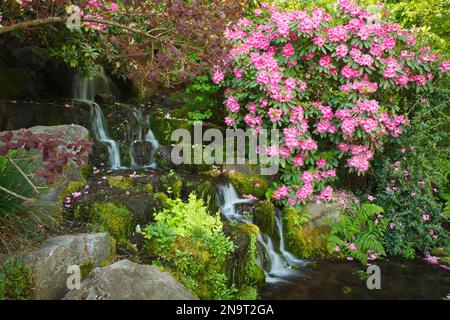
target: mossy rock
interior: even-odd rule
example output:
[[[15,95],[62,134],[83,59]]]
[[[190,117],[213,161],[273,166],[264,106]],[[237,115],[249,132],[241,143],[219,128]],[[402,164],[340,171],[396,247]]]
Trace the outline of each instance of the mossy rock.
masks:
[[[150,183],[146,184],[144,186],[145,191],[149,193],[150,194],[152,194],[154,190],[153,185]]]
[[[109,203],[95,203],[90,206],[90,211],[92,219],[92,222],[99,225],[99,231],[105,231],[109,233],[116,241],[120,242],[124,241],[128,241],[130,235],[133,230],[133,217],[129,210],[125,207],[116,205],[112,203],[108,202]]]
[[[267,235],[272,237],[274,235],[275,225],[275,207],[271,201],[267,200],[265,201],[260,201],[255,203],[254,221],[261,231]]]
[[[265,198],[265,194],[269,186],[268,182],[263,176],[256,174],[248,174],[238,172],[234,173],[230,173],[227,175],[233,185],[239,193],[253,195],[261,199]]]
[[[237,228],[245,234],[249,236],[257,236],[260,232],[260,230],[258,226],[254,224],[250,223],[239,223],[238,225],[237,223]]]
[[[309,217],[307,212],[303,211],[298,211],[292,207],[286,207],[284,211],[283,219],[285,231],[284,229],[287,249],[299,257],[304,258],[327,258],[329,255],[327,247],[329,228],[328,226],[315,226],[310,222],[308,221]]]
[[[155,136],[160,143],[168,145],[172,144],[171,137],[173,131],[177,129],[185,129],[192,133],[193,131],[193,123],[190,121],[185,119],[175,118],[171,115],[166,117],[163,112],[160,112],[153,114],[153,115],[150,121],[151,128]]]
[[[180,198],[182,193],[183,187],[183,181],[181,177],[177,174],[175,172],[171,172],[167,175],[161,178],[161,184],[165,192],[169,194],[174,198]]]
[[[450,256],[446,256],[448,257],[444,257],[440,258],[440,263],[447,266],[450,266]]]
[[[166,194],[162,192],[159,192],[155,194],[154,195],[155,200],[158,202],[158,207],[162,209],[169,209],[170,207],[169,203],[168,205],[168,201],[169,197]]]
[[[109,186],[113,188],[118,190],[125,191],[129,190],[133,188],[134,182],[132,178],[121,176],[111,176],[113,177],[108,177],[107,182]]]

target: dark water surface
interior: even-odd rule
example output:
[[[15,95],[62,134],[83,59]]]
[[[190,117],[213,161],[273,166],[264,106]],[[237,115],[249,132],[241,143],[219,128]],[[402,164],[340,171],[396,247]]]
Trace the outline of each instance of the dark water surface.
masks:
[[[366,279],[362,276],[366,269],[356,262],[317,261],[309,266],[301,268],[298,275],[289,279],[282,283],[265,284],[261,290],[261,299],[287,300],[292,299],[307,299],[311,300],[330,299],[387,299],[391,300],[404,299],[444,299],[450,292],[450,272],[436,265],[432,265],[420,260],[411,261],[399,259],[380,261],[376,264],[381,268],[381,290],[369,290],[366,285]]]

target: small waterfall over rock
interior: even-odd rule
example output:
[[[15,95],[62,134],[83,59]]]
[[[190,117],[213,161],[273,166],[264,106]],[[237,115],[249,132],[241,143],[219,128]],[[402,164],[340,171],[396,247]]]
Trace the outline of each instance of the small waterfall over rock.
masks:
[[[284,278],[295,275],[297,272],[291,268],[292,266],[303,265],[303,261],[298,259],[292,254],[285,249],[282,220],[278,215],[277,211],[276,224],[280,238],[279,253],[275,248],[272,238],[262,232],[258,235],[257,240],[264,252],[259,252],[260,265],[264,266],[266,277],[266,282],[273,283],[285,281]],[[252,200],[240,198],[232,184],[229,182],[226,184],[217,184],[218,192],[216,196],[216,201],[220,207],[221,213],[227,220],[232,221],[252,223],[251,221],[236,209],[236,204],[247,203],[251,203]]]
[[[130,149],[131,167],[137,167],[142,166],[152,168],[156,168],[157,166],[153,156],[155,152],[160,146],[160,145],[151,129],[150,120],[150,116],[144,117],[141,109],[133,108],[132,113],[132,121],[130,121],[128,131],[133,139],[130,143]]]
[[[114,140],[110,137],[105,117],[101,108],[94,100],[96,95],[100,93],[110,93],[109,79],[105,75],[103,68],[99,67],[95,69],[95,75],[91,78],[84,77],[81,73],[77,74],[74,79],[73,90],[73,95],[75,99],[85,102],[91,107],[91,129],[96,139],[106,145],[108,152],[109,164],[112,169],[117,169],[121,168],[120,148],[118,142]]]
[[[107,125],[102,110],[98,104],[93,101],[87,101],[86,99],[86,103],[90,104],[91,108],[91,112],[92,128],[95,138],[106,145],[108,150],[109,162],[112,169],[117,169],[121,168],[120,149],[118,143],[109,137]]]

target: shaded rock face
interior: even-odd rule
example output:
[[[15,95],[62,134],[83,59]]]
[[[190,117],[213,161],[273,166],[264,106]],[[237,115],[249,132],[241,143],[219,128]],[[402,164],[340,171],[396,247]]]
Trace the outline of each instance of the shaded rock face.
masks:
[[[88,127],[90,123],[89,118],[89,109],[82,105],[63,101],[32,102],[30,101],[8,101],[4,100],[0,102],[0,130],[14,130],[32,127],[37,125],[50,126],[75,123],[76,124]]]
[[[32,299],[44,300],[55,299],[62,299],[67,292],[67,279],[69,275],[67,272],[67,266],[78,265],[78,266],[89,265],[98,266],[112,260],[114,250],[110,236],[106,233],[97,233],[95,234],[87,234],[60,236],[50,239],[43,243],[40,248],[23,256],[23,258],[32,268],[32,272],[34,284],[32,295]]]
[[[160,271],[156,266],[142,265],[126,260],[121,260],[109,266],[101,268],[97,268],[93,270],[90,277],[82,282],[80,290],[73,289],[65,296],[64,300],[196,300],[197,298],[176,281],[169,273]]]
[[[44,98],[69,96],[71,88],[71,81],[74,71],[51,57],[47,49],[31,46],[22,46],[18,48],[15,44],[17,40],[11,39],[10,44],[11,48],[6,44],[1,43],[0,65],[3,65],[0,69],[0,97],[17,99],[26,98]]]
[[[327,220],[334,222],[338,222],[340,214],[343,212],[344,208],[340,205],[336,203],[323,203],[319,204],[315,203],[311,203],[306,206],[307,212],[311,218],[310,223],[316,227],[320,227],[324,225]]]

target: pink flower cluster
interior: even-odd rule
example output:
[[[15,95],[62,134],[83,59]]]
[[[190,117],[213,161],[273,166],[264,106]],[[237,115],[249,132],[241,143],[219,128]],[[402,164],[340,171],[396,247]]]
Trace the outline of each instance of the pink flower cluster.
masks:
[[[300,11],[282,12],[266,3],[255,11],[255,18],[243,19],[229,25],[224,35],[230,48],[225,60],[226,64],[223,68],[214,70],[213,81],[231,89],[225,91],[225,106],[229,113],[224,122],[229,126],[243,124],[252,128],[277,128],[281,130],[281,144],[268,146],[264,151],[269,157],[282,157],[287,165],[285,169],[291,177],[301,177],[301,182],[294,178],[290,181],[286,181],[273,192],[273,198],[294,205],[311,200],[326,201],[334,198],[331,184],[336,177],[335,161],[343,156],[349,169],[362,174],[368,170],[375,153],[389,137],[396,138],[401,134],[403,126],[408,124],[408,120],[402,115],[392,113],[396,108],[392,95],[407,88],[424,92],[435,78],[448,75],[450,61],[444,61],[427,47],[415,48],[415,35],[383,17],[374,21],[372,15],[351,0],[339,0],[337,10],[331,15],[321,8],[314,8]],[[327,153],[334,161],[325,160],[322,152]]]

